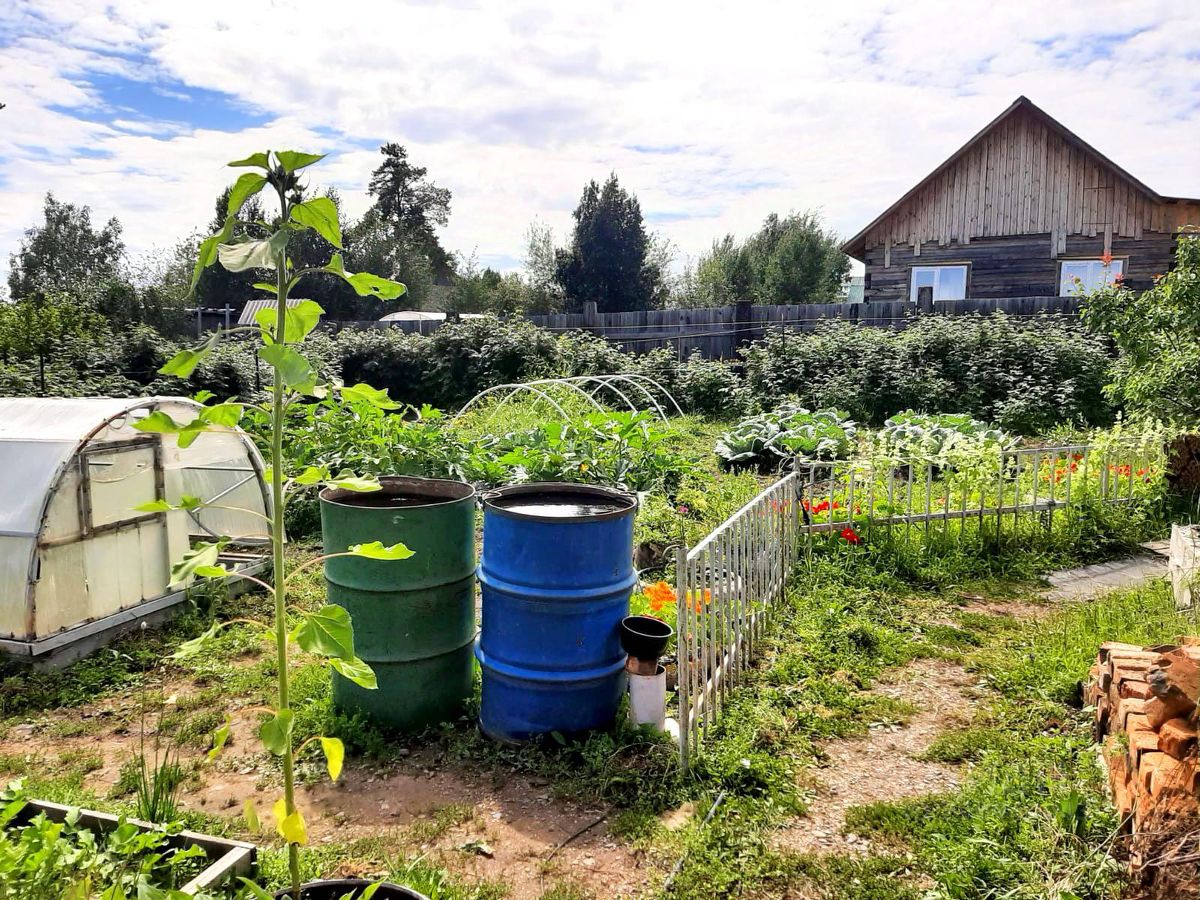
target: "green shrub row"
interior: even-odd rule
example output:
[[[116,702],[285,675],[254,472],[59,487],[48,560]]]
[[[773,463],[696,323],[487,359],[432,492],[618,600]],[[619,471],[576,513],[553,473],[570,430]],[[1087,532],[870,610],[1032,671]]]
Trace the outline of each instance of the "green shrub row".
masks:
[[[999,313],[984,317],[922,317],[900,332],[833,321],[806,335],[775,331],[744,351],[746,385],[757,402],[768,408],[792,396],[809,409],[840,409],[857,421],[876,426],[902,410],[941,413],[963,413],[1019,434],[1035,434],[1065,423],[1093,426],[1110,425],[1115,412],[1101,391],[1110,379],[1111,358],[1107,338],[1091,334],[1069,320],[1050,316],[1024,321]]]
[[[1020,434],[1034,434],[1065,423],[1098,427],[1112,422],[1115,410],[1102,394],[1112,363],[1107,340],[1062,319],[1048,316],[1026,321],[997,314],[986,317],[923,317],[900,332],[831,321],[812,333],[774,332],[743,349],[740,363],[706,360],[696,353],[682,362],[666,347],[636,356],[596,336],[580,332],[557,334],[522,321],[475,320],[445,325],[426,337],[387,329],[312,336],[310,354],[327,375],[384,388],[398,401],[453,410],[487,387],[541,378],[625,373],[651,376],[670,392],[685,411],[726,417],[775,407],[790,398],[811,409],[838,408],[857,421],[876,426],[900,411],[963,413]],[[63,346],[46,370],[46,394],[72,396],[104,394],[116,396],[208,390],[220,397],[250,397],[265,386],[266,366],[256,366],[250,345],[233,340],[221,345],[185,384],[156,376],[156,370],[178,348],[147,327],[94,346],[79,340]],[[40,377],[36,360],[0,360],[0,395],[37,395]]]

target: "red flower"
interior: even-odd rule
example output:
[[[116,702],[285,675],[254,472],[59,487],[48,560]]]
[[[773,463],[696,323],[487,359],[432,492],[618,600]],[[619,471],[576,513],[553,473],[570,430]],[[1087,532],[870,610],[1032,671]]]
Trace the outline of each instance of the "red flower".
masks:
[[[1124,279],[1124,273],[1119,272],[1114,275],[1113,280],[1115,284],[1121,284]]]
[[[849,526],[840,531],[840,537],[851,544],[858,544],[862,542],[858,534]]]
[[[1106,251],[1100,258],[1103,266],[1107,268],[1112,263],[1113,259],[1112,254]]]

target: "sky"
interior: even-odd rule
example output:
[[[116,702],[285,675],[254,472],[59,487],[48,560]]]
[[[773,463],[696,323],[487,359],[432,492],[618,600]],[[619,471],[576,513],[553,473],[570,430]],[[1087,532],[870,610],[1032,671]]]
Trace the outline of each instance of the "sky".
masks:
[[[770,213],[818,209],[828,225],[847,238],[859,230],[1022,93],[1162,195],[1200,196],[1200,16],[1185,3],[1090,0],[758,2],[552,0],[469,2],[181,0],[0,0],[0,196],[0,275],[26,228],[38,221],[44,193],[91,207],[96,222],[118,216],[131,254],[162,251],[212,218],[214,198],[238,174],[223,163],[268,148],[324,152],[329,157],[310,171],[313,185],[338,187],[349,215],[367,208],[366,185],[383,142],[397,141],[454,197],[442,244],[502,270],[520,267],[529,223],[542,220],[565,244],[582,187],[613,172],[639,197],[648,226],[673,242],[679,266],[726,232],[745,237]]]

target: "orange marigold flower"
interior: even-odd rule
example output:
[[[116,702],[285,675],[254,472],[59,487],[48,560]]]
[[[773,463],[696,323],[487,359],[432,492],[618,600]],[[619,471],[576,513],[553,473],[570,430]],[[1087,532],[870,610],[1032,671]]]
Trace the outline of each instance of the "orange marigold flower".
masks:
[[[653,611],[657,612],[675,603],[677,599],[675,592],[669,583],[661,580],[648,586],[644,592]]]

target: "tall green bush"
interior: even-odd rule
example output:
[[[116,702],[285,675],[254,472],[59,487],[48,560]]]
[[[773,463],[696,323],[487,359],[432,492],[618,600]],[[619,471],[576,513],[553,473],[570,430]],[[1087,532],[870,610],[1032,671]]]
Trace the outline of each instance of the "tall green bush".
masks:
[[[1111,363],[1106,340],[1052,315],[1025,322],[998,313],[979,317],[921,317],[902,331],[858,327],[841,321],[823,323],[812,333],[773,332],[743,351],[748,392],[767,408],[792,395],[811,408],[843,408],[855,419],[877,425],[901,410],[966,413],[1018,433],[1035,433],[1065,422],[1091,426],[1109,424],[1115,411],[1103,394]]]
[[[1108,392],[1113,399],[1124,404],[1133,416],[1154,419],[1176,418],[1194,422],[1200,418],[1200,229],[1193,229],[1178,240],[1175,263],[1170,272],[1157,276],[1151,290],[1133,293],[1118,281],[1088,297],[1084,311],[1085,322],[1095,330],[1112,336],[1120,351]]]

